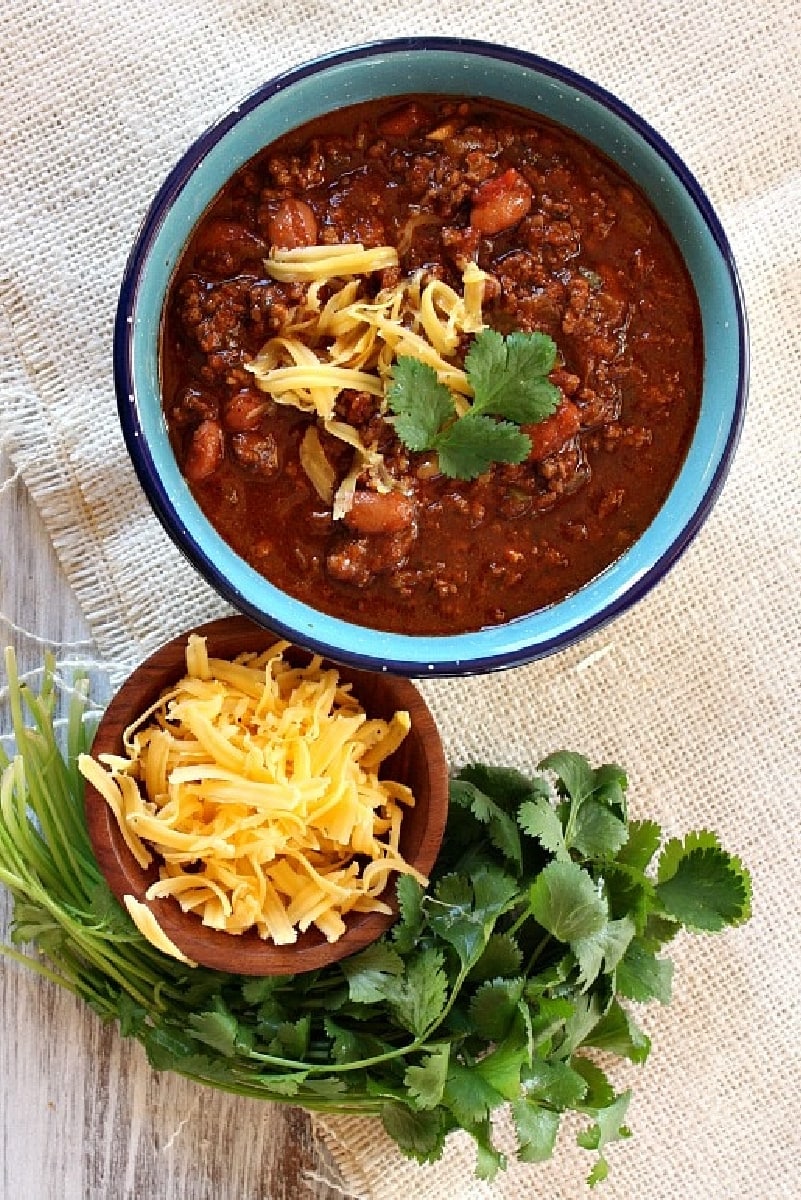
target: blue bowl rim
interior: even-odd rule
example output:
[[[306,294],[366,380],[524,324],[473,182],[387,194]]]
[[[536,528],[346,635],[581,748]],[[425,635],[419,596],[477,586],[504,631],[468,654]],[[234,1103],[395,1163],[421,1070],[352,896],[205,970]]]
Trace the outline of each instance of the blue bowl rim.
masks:
[[[113,363],[118,412],[125,442],[137,477],[165,531],[204,579],[232,606],[291,641],[362,669],[391,671],[411,677],[468,675],[521,666],[567,648],[603,627],[643,598],[679,559],[703,526],[726,481],[744,422],[749,376],[749,337],[743,291],[732,249],[718,216],[698,180],[674,149],[647,121],[609,90],[562,64],[527,51],[479,39],[420,36],[373,41],[334,50],[279,73],[247,95],[194,140],[167,175],[145,214],[124,268],[114,326]],[[690,196],[718,250],[730,282],[737,323],[738,369],[732,421],[716,468],[691,517],[648,569],[608,603],[567,629],[537,641],[464,659],[455,651],[410,658],[343,649],[273,618],[220,574],[212,560],[181,525],[149,453],[137,411],[132,375],[133,324],[139,275],[165,215],[191,173],[215,144],[241,119],[272,96],[306,78],[336,66],[380,55],[439,51],[468,53],[509,62],[559,81],[601,104],[630,128],[662,158]],[[421,637],[423,644],[447,647],[461,637]],[[382,642],[409,641],[405,635],[380,634]],[[372,629],[343,622],[343,626],[369,637]],[[522,617],[508,623],[510,630],[527,618]],[[297,601],[298,608],[313,614],[314,610]]]

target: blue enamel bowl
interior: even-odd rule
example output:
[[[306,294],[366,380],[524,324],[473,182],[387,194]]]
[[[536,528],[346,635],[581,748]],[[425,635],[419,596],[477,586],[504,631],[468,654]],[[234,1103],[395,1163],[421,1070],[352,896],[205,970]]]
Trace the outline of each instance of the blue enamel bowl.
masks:
[[[115,328],[115,378],[122,429],[138,478],[165,529],[203,577],[238,610],[294,642],[354,666],[412,676],[472,674],[524,664],[567,647],[624,612],[665,575],[701,528],[724,483],[739,437],[746,402],[748,361],[746,317],[736,267],[722,226],[696,179],[658,133],[612,94],[566,68],[512,48],[461,39],[415,38],[374,43],[332,53],[272,79],[201,136],[171,171],[154,200],[136,240],[124,274]],[[266,145],[294,127],[335,108],[388,95],[431,92],[490,97],[528,108],[578,132],[621,166],[647,194],[671,230],[689,268],[700,303],[704,349],[704,379],[700,418],[682,470],[661,510],[641,538],[606,571],[562,602],[499,626],[453,636],[413,636],[369,630],[319,612],[274,587],[231,550],[203,516],[179,470],[168,440],[160,394],[159,339],[163,304],[172,273],[191,230],[230,175]]]

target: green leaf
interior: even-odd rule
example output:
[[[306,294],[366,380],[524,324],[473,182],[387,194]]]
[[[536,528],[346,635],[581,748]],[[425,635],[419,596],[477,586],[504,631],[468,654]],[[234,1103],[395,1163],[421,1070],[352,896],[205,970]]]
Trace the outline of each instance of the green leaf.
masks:
[[[553,861],[546,866],[531,886],[529,896],[532,915],[541,926],[561,942],[570,943],[599,932],[606,925],[608,910],[605,899],[599,894],[594,881],[587,871],[576,863]]]
[[[599,998],[592,992],[585,992],[577,995],[574,1001],[572,1014],[565,1020],[562,1040],[559,1045],[559,1053],[564,1057],[568,1057],[576,1051],[586,1040],[602,1016],[602,1008]],[[575,1059],[572,1065],[576,1066]]]
[[[389,1008],[402,1026],[416,1037],[422,1037],[437,1023],[445,1007],[448,991],[448,981],[444,969],[443,955],[438,949],[428,948],[423,950],[406,964],[405,974],[396,977],[392,995],[387,997]]]
[[[465,359],[465,368],[474,393],[473,406],[475,411],[495,415],[520,424],[539,422],[554,412],[560,400],[560,391],[546,379],[556,362],[556,346],[551,338],[540,332],[530,333],[512,332],[505,338],[494,330],[485,329],[473,340]]]
[[[565,860],[569,859],[569,853],[565,841],[562,821],[553,804],[545,796],[539,796],[520,805],[518,816],[518,823],[521,829],[530,836],[538,839],[542,847],[558,859]]]
[[[535,1163],[547,1161],[553,1156],[561,1118],[560,1113],[544,1107],[537,1100],[527,1097],[522,1097],[510,1104],[517,1137],[517,1156],[520,1161],[526,1163]]]
[[[572,847],[587,858],[598,860],[613,858],[625,844],[628,838],[627,824],[617,816],[605,805],[593,797],[585,800],[577,812],[572,838]]]
[[[514,424],[470,412],[445,428],[436,438],[434,447],[437,451],[440,470],[448,477],[471,480],[487,472],[493,463],[518,464],[527,458],[531,450],[531,440]]]
[[[519,973],[522,965],[522,953],[516,941],[510,934],[494,932],[489,939],[483,952],[469,972],[468,979],[472,984],[495,979],[511,977]]]
[[[190,1014],[188,1025],[194,1037],[199,1041],[211,1047],[226,1057],[235,1057],[237,1049],[238,1021],[229,1011],[209,1011]]]
[[[469,1010],[471,1023],[476,1033],[490,1042],[500,1041],[506,1036],[519,1012],[519,1006],[523,993],[524,979],[519,978],[508,980],[498,979],[482,984],[471,999]]]
[[[454,778],[458,780],[467,780],[497,804],[507,814],[512,815],[518,810],[521,801],[540,795],[549,796],[550,790],[546,781],[535,777],[533,778],[514,768],[489,764],[471,763],[461,768]]]
[[[370,1033],[356,1029],[348,1028],[334,1021],[330,1016],[326,1016],[323,1023],[326,1033],[331,1040],[331,1057],[336,1064],[355,1063],[382,1055],[391,1049],[388,1043]]]
[[[350,999],[353,1003],[368,1004],[382,1003],[395,993],[397,977],[401,975],[404,968],[403,961],[397,951],[385,943],[377,942],[351,957],[343,959],[339,965],[348,983]]]
[[[182,1065],[196,1053],[197,1044],[189,1034],[172,1028],[146,1025],[142,1032],[142,1038],[150,1065],[157,1071],[164,1070],[180,1070]],[[228,1043],[229,1047],[234,1045],[233,1038]],[[223,1058],[230,1058],[230,1054],[224,1054]]]
[[[399,918],[392,930],[392,938],[396,948],[401,953],[407,953],[413,949],[421,933],[424,920],[422,903],[425,892],[421,885],[410,874],[400,874],[397,883],[397,896],[399,908]]]
[[[393,1139],[405,1155],[421,1163],[433,1163],[441,1156],[444,1143],[445,1130],[441,1116],[437,1110],[432,1111],[416,1112],[407,1105],[391,1099],[382,1106],[380,1115],[383,1126],[388,1135]]]
[[[657,895],[665,913],[693,930],[718,931],[728,925],[737,925],[750,915],[750,878],[740,860],[724,851],[712,833],[690,834],[683,843],[669,842],[659,861]]]
[[[601,929],[580,939],[573,940],[571,946],[580,967],[580,982],[586,987],[593,983],[603,968],[606,973],[613,973],[635,934],[635,927],[630,918],[625,917],[618,920],[608,921]]]
[[[531,1021],[531,1036],[535,1048],[545,1042],[553,1039],[556,1034],[564,1030],[566,1023],[573,1020],[576,1010],[575,1002],[564,997],[541,996],[532,998],[534,1006]],[[525,991],[529,992],[529,986]]]
[[[304,1059],[308,1050],[311,1030],[311,1016],[308,1012],[294,1021],[285,1021],[280,1024],[267,1048],[268,1052],[282,1058],[297,1060]]]
[[[614,1090],[605,1072],[598,1065],[582,1055],[573,1055],[569,1066],[586,1082],[587,1089],[581,1104],[582,1111],[589,1112],[606,1108],[612,1105],[615,1099]]]
[[[447,387],[439,382],[437,374],[433,367],[411,356],[403,356],[396,361],[392,374],[392,382],[387,391],[388,406],[395,417],[394,425],[396,433],[405,446],[412,451],[422,451],[433,449],[439,432],[444,423],[455,416],[455,409],[452,397]]]
[[[428,922],[433,931],[456,950],[464,967],[471,968],[483,952],[492,933],[495,922],[517,895],[517,883],[498,868],[484,866],[478,869],[471,880],[456,874],[447,875],[437,884],[434,897],[427,904]]]
[[[477,1178],[487,1182],[494,1180],[499,1170],[506,1169],[506,1156],[494,1146],[491,1135],[493,1130],[488,1119],[467,1128],[467,1132],[473,1137],[477,1147],[477,1158],[475,1172]]]
[[[643,945],[642,940],[634,939],[630,944],[616,971],[616,984],[618,992],[623,996],[634,1001],[642,1003],[655,999],[663,1004],[669,1003],[671,996],[673,965],[670,960],[657,958],[655,954]]]
[[[417,1108],[422,1110],[436,1108],[442,1100],[449,1066],[450,1048],[449,1043],[434,1053],[423,1056],[419,1065],[413,1065],[408,1067],[404,1076],[404,1083]]]
[[[124,1037],[133,1036],[139,1037],[145,1025],[148,1014],[146,1008],[132,999],[126,992],[122,992],[117,1004],[120,1035]]]
[[[475,914],[473,890],[470,881],[461,876],[451,874],[440,880],[436,887],[434,896],[427,905],[428,923],[436,935],[455,949],[464,967],[469,967],[477,960],[485,947],[488,935],[482,919]]]
[[[301,1087],[307,1080],[308,1072],[302,1071],[264,1076],[262,1077],[268,1084],[270,1090],[280,1096],[292,1097],[297,1095]]]
[[[465,1128],[480,1124],[490,1112],[504,1102],[504,1096],[474,1067],[469,1067],[452,1062],[448,1070],[442,1102],[451,1110],[458,1121]]]
[[[639,934],[644,931],[654,908],[658,906],[654,884],[642,871],[624,864],[618,858],[611,862],[603,862],[603,877],[606,894],[611,916],[618,918],[628,916],[634,923]]]
[[[561,790],[570,797],[575,804],[579,804],[592,794],[595,787],[595,775],[586,757],[576,752],[558,751],[549,755],[538,763],[538,769],[553,772],[556,776]]]
[[[661,840],[661,828],[655,821],[631,821],[628,826],[628,839],[617,855],[617,862],[625,866],[644,872],[650,863],[660,846]]]
[[[528,1065],[528,1045],[512,1036],[479,1060],[475,1068],[479,1075],[487,1082],[506,1100],[514,1100],[521,1095],[521,1074]]]
[[[522,861],[519,829],[512,816],[494,799],[469,779],[455,778],[450,782],[450,799],[452,803],[468,809],[476,819],[487,826],[488,835],[492,843],[510,862],[519,867]]]
[[[595,1116],[595,1123],[587,1130],[580,1132],[577,1136],[577,1143],[584,1148],[598,1151],[599,1158],[588,1179],[589,1186],[593,1186],[607,1177],[608,1171],[608,1164],[603,1153],[607,1145],[621,1139],[631,1137],[630,1131],[623,1123],[631,1097],[629,1090],[614,1098],[610,1104],[594,1110],[588,1110],[589,1114]]]
[[[586,1097],[588,1089],[587,1081],[566,1062],[561,1061],[535,1060],[522,1074],[522,1083],[526,1095],[539,1103],[544,1102],[561,1111],[576,1108]]]
[[[630,1059],[633,1063],[642,1063],[647,1059],[651,1045],[650,1040],[640,1028],[629,1013],[615,1000],[589,1035],[584,1044]]]

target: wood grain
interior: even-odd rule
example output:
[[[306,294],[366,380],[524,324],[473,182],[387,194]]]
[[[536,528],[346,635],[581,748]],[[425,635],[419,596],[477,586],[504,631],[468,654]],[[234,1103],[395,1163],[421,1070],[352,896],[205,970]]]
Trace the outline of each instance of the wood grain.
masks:
[[[152,1072],[138,1043],[122,1039],[115,1028],[103,1025],[88,1008],[66,992],[0,956],[0,1009],[4,1019],[0,1042],[0,1195],[6,1200],[286,1200],[342,1200],[352,1194],[341,1186],[331,1155],[313,1135],[310,1119],[303,1111],[226,1095],[172,1075]],[[93,648],[80,611],[64,581],[44,529],[20,483],[0,487],[0,642],[14,645],[21,673],[39,672],[45,644],[56,648],[61,659],[91,659]],[[6,892],[0,887],[0,938],[5,942],[12,907]],[[91,671],[94,694],[105,700],[107,686],[102,670]],[[8,706],[0,703],[0,733],[9,730]],[[0,482],[10,476],[9,462],[0,456]]]
[[[197,915],[184,912],[174,898],[146,900],[146,891],[159,877],[157,861],[143,869],[132,856],[109,805],[92,785],[86,785],[86,817],[95,854],[114,894],[122,902],[127,894],[148,906],[167,936],[190,960],[214,969],[249,975],[280,975],[315,970],[362,949],[383,934],[395,919],[394,914],[354,913],[346,917],[346,934],[331,944],[315,926],[301,934],[292,946],[279,946],[260,937],[255,929],[236,937],[202,925]],[[390,720],[397,710],[408,710],[412,727],[398,750],[384,764],[382,775],[408,785],[416,798],[414,806],[404,811],[398,848],[406,861],[427,876],[439,852],[448,812],[448,770],[442,742],[433,718],[419,691],[409,680],[388,674],[370,673],[338,665],[339,679],[352,685],[354,695],[370,717]],[[276,640],[272,634],[243,616],[220,618],[172,639],[134,672],[112,698],[98,728],[93,745],[93,754],[124,755],[123,736],[125,731],[186,673],[185,653],[189,632],[205,638],[209,657],[231,659],[244,652],[263,652]],[[284,655],[293,664],[308,663],[310,654],[291,646]],[[393,877],[384,899],[396,910]]]

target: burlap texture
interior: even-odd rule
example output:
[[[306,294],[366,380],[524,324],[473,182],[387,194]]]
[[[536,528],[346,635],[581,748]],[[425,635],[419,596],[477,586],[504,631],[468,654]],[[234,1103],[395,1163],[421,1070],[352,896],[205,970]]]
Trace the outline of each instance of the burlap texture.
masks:
[[[798,865],[799,615],[798,387],[801,376],[801,124],[798,109],[801,9],[785,0],[673,0],[519,6],[490,0],[359,4],[303,0],[291,6],[235,0],[86,0],[20,4],[5,0],[0,7],[0,95],[2,202],[0,217],[0,433],[37,504],[114,681],[171,634],[225,610],[161,531],[135,481],[116,421],[110,350],[116,295],[126,255],[146,206],[170,166],[195,135],[270,74],[327,50],[379,37],[431,33],[496,39],[551,57],[593,77],[641,112],[676,148],[706,187],[734,245],[749,308],[753,362],[750,407],[739,454],[723,495],[701,535],[665,581],[631,612],[578,647],[538,664],[492,677],[424,683],[454,766],[474,758],[529,767],[544,753],[566,745],[630,768],[634,812],[654,815],[670,833],[711,826],[754,870],[755,914],[748,926],[717,938],[679,941],[674,1003],[641,1016],[655,1043],[650,1062],[617,1078],[634,1083],[633,1141],[611,1148],[612,1176],[601,1194],[619,1200],[665,1200],[688,1196],[775,1200],[801,1194],[801,987],[801,872]],[[320,1121],[352,1191],[373,1198],[579,1197],[590,1162],[567,1128],[554,1163],[513,1168],[492,1186],[471,1182],[474,1155],[465,1141],[453,1139],[439,1165],[423,1169],[401,1159],[373,1121]]]

